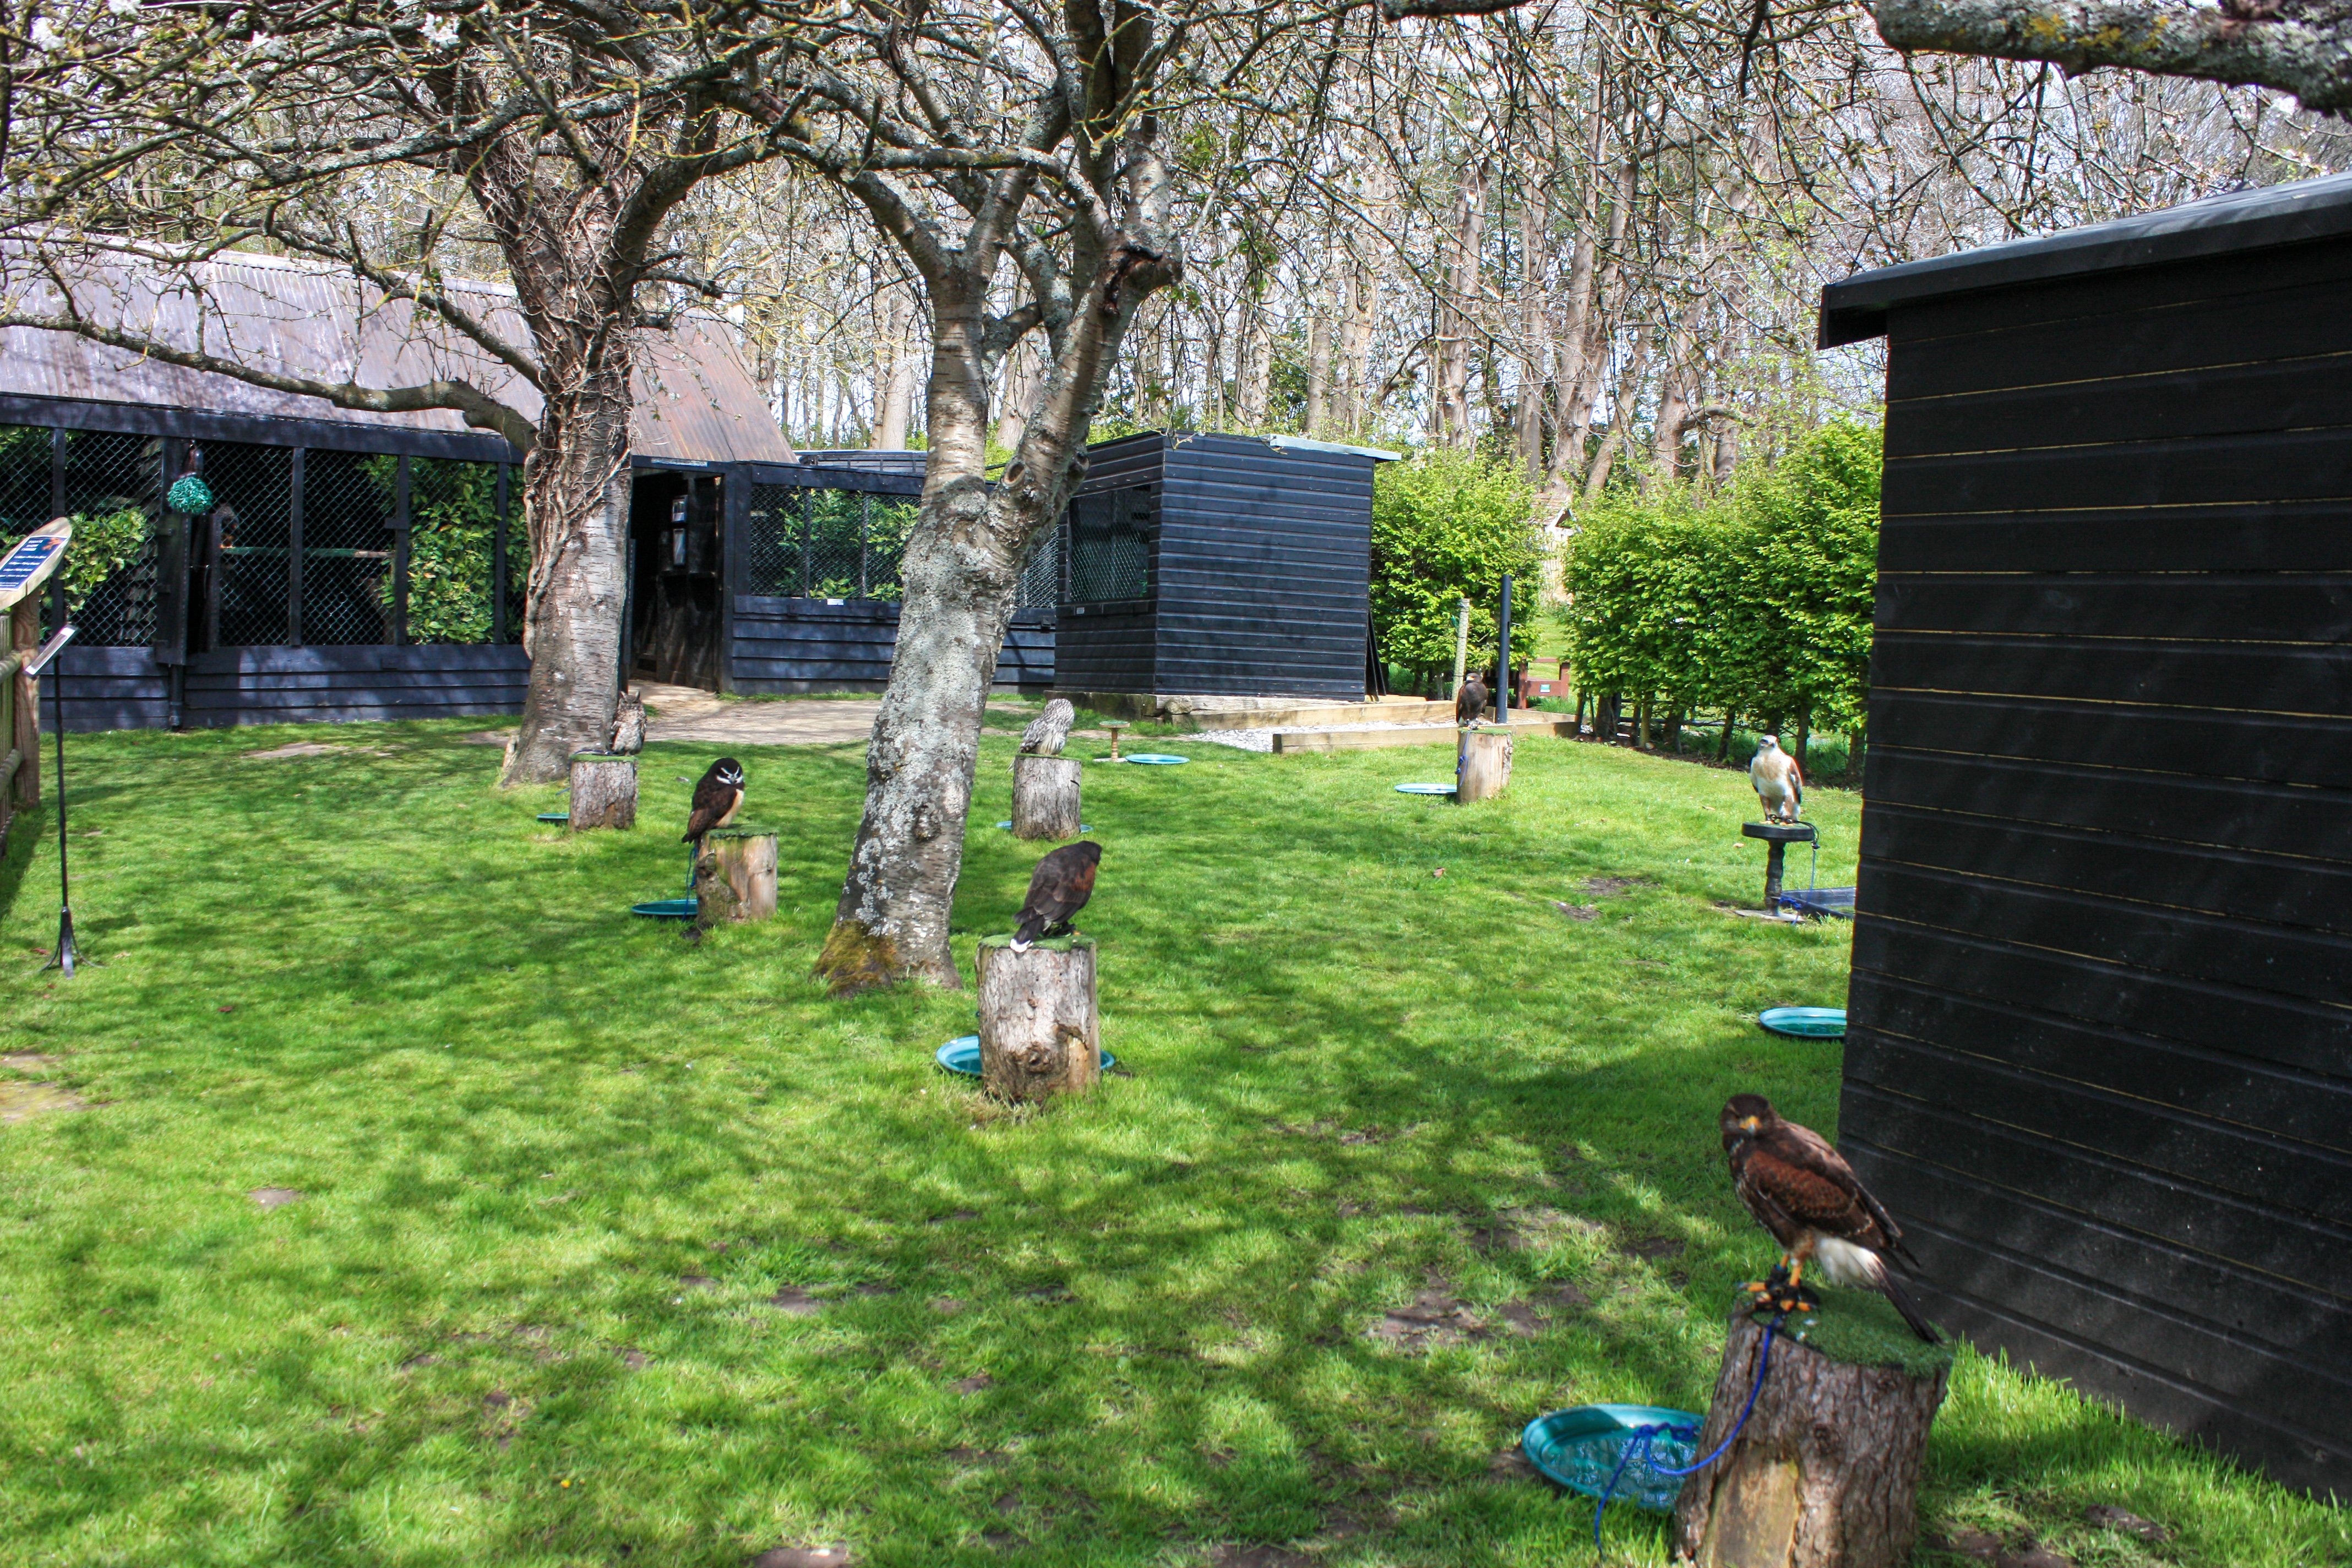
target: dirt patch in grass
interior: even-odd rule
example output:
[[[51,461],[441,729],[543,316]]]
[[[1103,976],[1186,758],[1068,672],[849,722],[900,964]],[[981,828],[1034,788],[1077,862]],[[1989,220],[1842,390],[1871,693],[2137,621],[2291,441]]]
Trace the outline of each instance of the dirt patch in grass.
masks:
[[[789,1316],[812,1317],[821,1313],[824,1302],[810,1293],[797,1287],[787,1286],[778,1289],[764,1304]]]
[[[45,1082],[0,1082],[0,1124],[18,1122],[47,1112],[86,1109],[87,1103],[70,1090]]]
[[[1589,895],[1604,898],[1618,896],[1640,888],[1652,885],[1651,879],[1643,877],[1610,875],[1586,879],[1585,889]]]
[[[1487,1329],[1473,1311],[1453,1295],[1449,1285],[1434,1284],[1417,1293],[1411,1303],[1387,1311],[1367,1330],[1368,1337],[1410,1353],[1420,1353],[1433,1347],[1461,1343],[1487,1335]]]

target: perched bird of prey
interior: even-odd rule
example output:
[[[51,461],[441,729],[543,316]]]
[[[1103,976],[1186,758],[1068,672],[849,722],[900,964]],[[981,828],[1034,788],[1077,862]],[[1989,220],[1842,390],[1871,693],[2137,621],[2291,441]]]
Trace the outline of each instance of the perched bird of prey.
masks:
[[[1780,1244],[1784,1258],[1773,1281],[1748,1287],[1767,1302],[1789,1310],[1811,1310],[1801,1292],[1804,1268],[1810,1260],[1832,1283],[1884,1293],[1916,1334],[1931,1344],[1940,1338],[1889,1274],[1888,1258],[1915,1264],[1895,1223],[1828,1142],[1811,1130],[1782,1119],[1761,1095],[1739,1094],[1729,1100],[1720,1115],[1721,1136],[1737,1192],[1753,1215]],[[1776,1300],[1775,1285],[1784,1274],[1788,1291]]]
[[[1099,843],[1082,841],[1055,849],[1043,858],[1034,868],[1011,946],[1013,952],[1024,952],[1042,935],[1055,935],[1067,931],[1069,920],[1087,903],[1093,890],[1102,851]]]
[[[1490,702],[1491,694],[1481,679],[1475,676],[1465,682],[1457,693],[1455,704],[1457,726],[1465,727],[1478,722],[1482,720]]]
[[[1749,769],[1751,781],[1768,821],[1796,822],[1801,806],[1801,775],[1794,759],[1780,750],[1775,735],[1761,736]]]
[[[713,828],[726,826],[735,818],[744,798],[743,773],[740,763],[732,757],[723,757],[714,762],[694,788],[688,829],[681,841],[698,845],[703,837]]]
[[[1074,705],[1066,699],[1054,699],[1048,702],[1041,714],[1025,728],[1018,749],[1022,753],[1052,756],[1060,754],[1075,718]]]

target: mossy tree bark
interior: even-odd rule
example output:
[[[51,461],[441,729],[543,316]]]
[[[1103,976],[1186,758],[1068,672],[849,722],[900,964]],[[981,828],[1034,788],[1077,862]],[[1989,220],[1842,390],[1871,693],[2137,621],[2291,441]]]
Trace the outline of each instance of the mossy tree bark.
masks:
[[[1724,1458],[1685,1482],[1674,1519],[1673,1555],[1706,1568],[1900,1568],[1910,1561],[1916,1524],[1916,1492],[1927,1438],[1949,1379],[1949,1354],[1916,1346],[1912,1367],[1843,1359],[1797,1341],[1784,1331],[1773,1339],[1769,1369],[1746,1425]],[[1743,1305],[1734,1310],[1718,1380],[1698,1447],[1710,1453],[1731,1429],[1754,1386],[1765,1328]]]

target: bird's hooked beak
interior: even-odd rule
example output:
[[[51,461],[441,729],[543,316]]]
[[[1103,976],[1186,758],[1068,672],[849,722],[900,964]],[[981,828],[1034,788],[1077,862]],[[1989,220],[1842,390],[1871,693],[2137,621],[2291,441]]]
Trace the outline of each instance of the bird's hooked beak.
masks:
[[[1751,1115],[1740,1119],[1737,1124],[1742,1130],[1752,1134],[1760,1131],[1760,1118]]]

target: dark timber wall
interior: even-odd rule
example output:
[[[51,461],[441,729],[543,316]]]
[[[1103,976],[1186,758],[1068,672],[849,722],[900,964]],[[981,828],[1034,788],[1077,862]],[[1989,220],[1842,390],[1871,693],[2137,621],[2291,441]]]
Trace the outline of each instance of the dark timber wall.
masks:
[[[1890,345],[1884,514],[1841,1145],[1912,1235],[1944,1321],[2159,1424],[2199,1436],[2298,1487],[2352,1497],[2352,185],[2333,180],[2336,236],[2257,247],[2185,221],[2111,251],[2009,246],[1907,288],[1902,268],[1834,287],[1825,300],[1824,339],[1864,337],[1882,320]],[[2202,253],[2163,261],[2170,233],[2198,236]]]
[[[1142,602],[1073,603],[1063,614],[1056,684],[1068,690],[1174,694],[1297,696],[1362,700],[1366,660],[1370,507],[1374,458],[1359,453],[1316,449],[1234,436],[1152,434],[1097,445],[1080,497],[1149,487],[1151,496],[1150,597]]]
[[[894,653],[899,611],[896,604],[868,600],[835,601],[746,595],[735,596],[730,668],[733,692],[769,696],[814,691],[879,691],[886,687]],[[1054,684],[1055,649],[1055,619],[1052,611],[1016,611],[999,657],[996,689],[1040,690]]]

